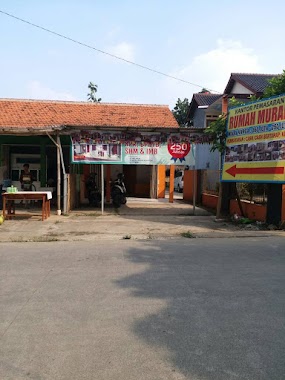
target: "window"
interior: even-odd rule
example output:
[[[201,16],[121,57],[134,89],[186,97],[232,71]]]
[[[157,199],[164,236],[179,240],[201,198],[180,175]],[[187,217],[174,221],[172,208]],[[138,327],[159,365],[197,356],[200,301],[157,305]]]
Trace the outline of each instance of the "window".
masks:
[[[40,157],[17,157],[16,159],[16,163],[19,164],[26,164],[24,163],[33,164],[39,164],[40,162]]]
[[[13,181],[19,181],[20,173],[20,171],[18,170],[12,170],[11,175],[12,182]]]

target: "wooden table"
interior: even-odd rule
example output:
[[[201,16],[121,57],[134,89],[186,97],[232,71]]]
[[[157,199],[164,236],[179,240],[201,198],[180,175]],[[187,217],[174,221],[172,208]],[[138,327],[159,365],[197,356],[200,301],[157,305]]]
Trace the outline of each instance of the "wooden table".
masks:
[[[40,192],[38,191],[33,192],[31,191],[22,191],[14,193],[6,193],[8,192],[2,194],[3,204],[3,215],[4,219],[9,219],[16,216],[15,209],[15,200],[36,200],[34,201],[42,200],[42,220],[47,219],[50,215],[50,201],[52,198],[52,193],[49,191]]]

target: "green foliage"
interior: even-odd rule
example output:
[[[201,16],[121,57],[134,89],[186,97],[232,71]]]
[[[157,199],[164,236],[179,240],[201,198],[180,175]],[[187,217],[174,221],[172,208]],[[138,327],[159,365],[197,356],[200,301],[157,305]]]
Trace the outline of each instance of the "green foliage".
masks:
[[[245,102],[239,100],[234,97],[233,97],[229,99],[229,107],[235,107],[240,106],[245,104]],[[251,99],[255,96],[253,95],[251,95],[250,98]]]
[[[226,130],[227,116],[228,115],[224,114],[219,116],[217,120],[213,121],[206,129],[205,132],[210,138],[212,142],[212,144],[211,151],[215,151],[217,150],[221,153],[225,152],[226,146]],[[233,97],[229,101],[229,106],[232,107],[244,104],[244,103],[238,100]]]
[[[269,81],[269,85],[268,86],[265,90],[263,96],[263,98],[267,98],[273,96],[281,95],[281,94],[285,93],[285,71],[284,69],[282,74],[275,77]]]
[[[194,234],[189,231],[185,232],[182,232],[181,235],[182,237],[189,238],[195,238]]]
[[[172,112],[180,127],[184,127],[186,126],[186,122],[188,110],[190,104],[188,99],[186,98],[183,99],[185,100],[181,100],[179,97],[174,108],[172,111]]]
[[[226,136],[226,123],[227,119],[226,115],[221,115],[216,121],[212,122],[209,126],[204,132],[209,135],[213,142],[211,150],[213,151],[217,150],[221,153],[225,152],[226,144],[225,146]],[[271,97],[272,96],[276,96],[285,93],[285,69],[282,74],[270,80],[268,87],[264,90],[263,98]],[[229,102],[230,107],[236,106],[244,104],[243,103],[232,97]],[[250,101],[255,101],[259,99],[254,95],[250,95]]]
[[[92,82],[90,82],[88,86],[88,88],[90,91],[91,92],[87,94],[87,98],[89,102],[93,102],[98,103],[103,99],[99,98],[97,100],[96,95],[96,94],[98,90],[98,86]]]
[[[250,95],[249,98],[250,102],[252,102],[260,100],[260,98],[255,95]]]
[[[240,198],[243,199],[249,200],[251,202],[255,201],[253,202],[257,203],[256,199],[260,199],[258,203],[265,203],[266,194],[267,190],[267,185],[262,183],[237,183],[237,188]]]
[[[198,93],[210,93],[210,91],[203,87],[201,91]]]
[[[210,139],[212,143],[211,151],[215,151],[217,150],[221,153],[223,153],[225,149],[226,135],[226,126],[227,118],[225,114],[218,116],[218,119],[213,122],[206,128],[205,133],[205,134],[209,135]]]

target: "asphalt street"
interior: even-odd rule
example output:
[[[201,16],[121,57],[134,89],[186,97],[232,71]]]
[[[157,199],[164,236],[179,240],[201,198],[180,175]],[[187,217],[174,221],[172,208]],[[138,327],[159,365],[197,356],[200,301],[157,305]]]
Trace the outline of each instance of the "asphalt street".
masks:
[[[3,380],[33,379],[106,380],[283,380],[285,371],[285,239],[281,237],[260,238],[187,239],[155,241],[151,240],[138,241],[128,240],[115,241],[24,243],[0,243],[1,302],[0,307],[0,375]]]

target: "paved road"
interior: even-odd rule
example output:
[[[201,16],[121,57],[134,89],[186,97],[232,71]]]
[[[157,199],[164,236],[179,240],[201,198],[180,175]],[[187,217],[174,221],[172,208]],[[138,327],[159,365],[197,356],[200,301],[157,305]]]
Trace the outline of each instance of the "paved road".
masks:
[[[31,379],[102,380],[247,380],[284,380],[285,366],[285,328],[284,324],[285,296],[285,242],[283,238],[193,239],[162,241],[73,242],[0,244],[1,302],[0,306],[1,360],[1,380]]]

